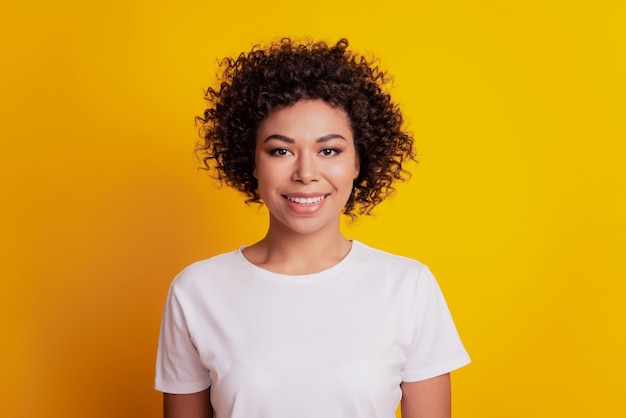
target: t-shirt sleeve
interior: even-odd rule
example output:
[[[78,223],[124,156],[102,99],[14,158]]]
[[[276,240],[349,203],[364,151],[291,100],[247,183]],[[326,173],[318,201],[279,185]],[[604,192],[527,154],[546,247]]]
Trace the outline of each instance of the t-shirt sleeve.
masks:
[[[182,394],[199,392],[207,388],[212,384],[208,369],[204,366],[190,335],[188,327],[188,320],[178,295],[176,293],[174,286],[171,286],[168,295],[162,319],[157,354],[155,382],[155,389],[167,393]]]
[[[417,289],[416,318],[413,342],[409,354],[408,360],[402,371],[402,380],[408,382],[424,380],[444,374],[468,364],[470,359],[461,341],[442,293],[436,280],[428,268],[424,267],[420,273]]]

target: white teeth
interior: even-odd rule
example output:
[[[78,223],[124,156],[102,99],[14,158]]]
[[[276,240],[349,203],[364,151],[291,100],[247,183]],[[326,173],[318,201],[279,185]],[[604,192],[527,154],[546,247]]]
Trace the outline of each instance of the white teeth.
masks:
[[[326,198],[326,194],[321,196],[305,198],[286,196],[288,200],[300,204],[311,204],[316,203]]]

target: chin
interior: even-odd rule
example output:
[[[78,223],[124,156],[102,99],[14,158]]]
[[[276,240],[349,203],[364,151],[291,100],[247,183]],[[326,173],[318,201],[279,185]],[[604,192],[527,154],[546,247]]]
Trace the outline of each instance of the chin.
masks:
[[[338,228],[339,222],[321,222],[312,217],[307,219],[307,218],[292,220],[285,222],[278,221],[286,231],[290,231],[293,233],[303,235],[312,235],[320,233],[329,233],[330,230],[334,231]]]

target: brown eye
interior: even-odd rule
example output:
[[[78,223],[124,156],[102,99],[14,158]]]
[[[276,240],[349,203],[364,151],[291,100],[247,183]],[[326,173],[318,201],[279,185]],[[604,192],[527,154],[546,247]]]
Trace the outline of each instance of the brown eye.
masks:
[[[269,154],[275,156],[286,156],[290,154],[290,152],[288,149],[284,148],[277,148],[269,151]]]
[[[335,148],[326,148],[320,151],[320,153],[321,155],[326,156],[332,156],[340,153],[340,150],[339,150]]]

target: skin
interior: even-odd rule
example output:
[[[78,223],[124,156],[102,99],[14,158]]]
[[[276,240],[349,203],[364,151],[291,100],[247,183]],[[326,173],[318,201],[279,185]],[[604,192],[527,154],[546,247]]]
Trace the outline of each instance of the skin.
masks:
[[[213,409],[210,400],[210,389],[205,390],[197,393],[187,394],[174,394],[164,393],[163,398],[163,404],[164,418],[213,418]]]
[[[344,111],[319,100],[303,100],[289,107],[273,112],[260,124],[256,138],[254,175],[258,181],[260,195],[270,214],[270,224],[267,234],[261,241],[244,249],[244,255],[250,262],[272,272],[295,275],[316,273],[334,266],[348,254],[352,244],[340,231],[341,213],[352,191],[353,181],[359,174],[359,159],[355,149],[354,140],[348,117]],[[402,383],[402,418],[450,418],[450,384],[449,373],[441,376],[418,382]],[[164,418],[205,418],[213,416],[208,390],[194,394],[184,395],[164,394]]]
[[[270,213],[270,224],[267,234],[260,242],[247,248],[243,254],[253,263],[270,271],[286,274],[310,274],[329,268],[344,258],[351,248],[351,242],[342,235],[339,228],[341,213],[352,191],[353,181],[359,174],[359,163],[348,118],[343,111],[318,100],[312,101],[307,100],[273,113],[258,127],[255,155],[255,169],[254,174],[258,181],[260,194]],[[313,203],[301,204],[290,200],[307,199],[319,200]]]
[[[401,387],[402,391],[401,410],[403,418],[451,418],[451,394],[450,373],[447,374],[417,382],[402,382]]]

